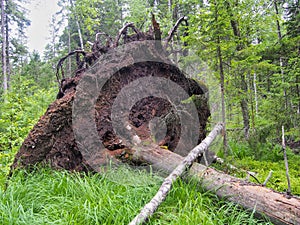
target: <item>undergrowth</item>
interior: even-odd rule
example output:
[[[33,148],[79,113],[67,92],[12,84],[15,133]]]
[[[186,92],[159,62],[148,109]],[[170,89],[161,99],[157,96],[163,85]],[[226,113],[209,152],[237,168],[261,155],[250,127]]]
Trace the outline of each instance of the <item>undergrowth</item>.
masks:
[[[29,173],[24,170],[16,171],[9,181],[7,188],[4,192],[4,184],[15,153],[19,148],[23,140],[54,98],[54,88],[39,90],[31,80],[24,80],[21,85],[11,87],[16,91],[8,93],[5,101],[1,100],[0,121],[0,224],[125,224],[129,223],[144,205],[154,196],[162,181],[161,177],[145,172],[138,172],[124,167],[109,170],[103,174],[87,174],[71,173],[64,171],[56,171],[46,168],[41,168]],[[148,224],[263,224],[271,223],[254,219],[253,212],[244,211],[234,204],[218,198],[214,193],[204,191],[199,183],[192,181],[188,183],[179,180],[174,185],[166,200],[150,220]],[[274,174],[266,186],[284,192],[287,186],[282,152],[280,145],[264,144],[258,144],[254,146],[245,142],[230,142],[232,154],[226,161],[244,170],[258,172],[257,177],[262,183],[272,168]],[[288,155],[292,188],[292,193],[300,196],[300,175],[299,171],[300,165],[300,156],[294,154],[288,149]],[[242,178],[246,174],[235,171],[227,171]],[[222,166],[223,171],[228,169]]]
[[[46,89],[42,89],[38,87],[34,80],[21,77],[15,78],[11,83],[11,90],[4,96],[0,96],[0,102],[1,106],[0,111],[0,189],[4,182],[8,173],[15,154],[20,147],[23,141],[38,120],[43,114],[49,105],[55,98],[56,88],[53,84],[49,84],[50,87]]]
[[[235,166],[241,170],[232,170],[230,170],[226,165],[218,166],[216,167],[222,170],[226,170],[226,172],[241,178],[245,178],[246,176],[245,172],[240,171],[244,170],[258,173],[255,176],[261,184],[264,182],[268,175],[271,170],[273,171],[271,179],[267,182],[266,187],[271,188],[277,191],[284,192],[287,190],[287,184],[286,171],[283,157],[283,153],[280,145],[273,145],[268,143],[260,144],[254,148],[246,142],[230,142],[229,144],[231,152],[231,156],[227,157],[227,162]],[[287,155],[289,167],[289,173],[291,184],[291,188],[292,194],[300,196],[300,155],[295,154],[287,147]],[[254,178],[250,177],[250,181],[253,182],[258,183]]]
[[[11,224],[61,224],[128,224],[146,203],[154,196],[162,181],[160,177],[145,171],[138,171],[125,167],[106,170],[104,174],[92,174],[72,173],[65,171],[56,171],[46,168],[41,168],[29,173],[24,170],[16,171],[9,181],[7,189],[0,192],[0,224],[6,225]],[[272,224],[265,221],[255,219],[252,212],[244,211],[233,204],[217,198],[215,194],[204,191],[196,181],[191,181],[187,184],[178,179],[166,200],[150,220],[148,224],[212,224]]]

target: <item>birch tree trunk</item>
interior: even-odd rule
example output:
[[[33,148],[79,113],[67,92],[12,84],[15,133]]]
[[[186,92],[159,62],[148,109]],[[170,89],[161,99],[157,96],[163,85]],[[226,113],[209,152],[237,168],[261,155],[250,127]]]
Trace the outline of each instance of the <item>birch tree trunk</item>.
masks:
[[[70,4],[72,9],[74,10],[75,14],[75,19],[77,27],[79,37],[81,50],[84,50],[84,46],[83,41],[81,30],[79,22],[78,15],[77,15],[75,7],[73,3],[73,0],[70,0]]]

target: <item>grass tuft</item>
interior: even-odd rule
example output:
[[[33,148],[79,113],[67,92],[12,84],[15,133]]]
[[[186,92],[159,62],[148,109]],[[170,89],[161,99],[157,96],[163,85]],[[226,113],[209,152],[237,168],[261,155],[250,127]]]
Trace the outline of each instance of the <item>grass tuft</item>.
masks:
[[[107,170],[104,174],[92,174],[72,173],[65,171],[54,171],[48,168],[38,168],[34,171],[30,173],[24,170],[17,170],[9,182],[9,185],[6,191],[0,190],[0,224],[6,225],[11,224],[84,224],[128,224],[140,210],[155,194],[162,182],[162,178],[144,171],[139,171],[131,169],[127,167],[121,167]],[[270,223],[254,219],[252,213],[242,210],[233,204],[217,198],[215,194],[203,190],[199,183],[192,181],[186,183],[179,179],[174,185],[169,195],[166,200],[150,220],[148,224],[270,224]]]

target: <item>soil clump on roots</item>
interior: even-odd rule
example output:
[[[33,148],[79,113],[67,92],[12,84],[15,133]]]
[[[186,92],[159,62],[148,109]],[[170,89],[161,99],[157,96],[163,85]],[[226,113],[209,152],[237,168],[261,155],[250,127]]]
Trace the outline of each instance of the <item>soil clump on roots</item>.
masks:
[[[196,106],[197,114],[199,121],[199,132],[197,138],[197,144],[204,139],[206,134],[205,130],[207,121],[210,113],[207,101],[207,89],[203,84],[187,77],[178,67],[174,65],[168,57],[167,44],[161,40],[159,26],[153,17],[153,27],[146,32],[142,32],[135,28],[132,23],[125,25],[117,36],[114,41],[107,35],[101,33],[97,34],[92,50],[88,53],[81,50],[73,51],[59,61],[57,76],[59,83],[59,92],[55,101],[50,105],[45,113],[30,132],[16,155],[12,168],[34,165],[40,163],[45,163],[56,169],[60,168],[78,171],[94,171],[93,165],[105,164],[108,157],[116,161],[131,161],[130,150],[132,144],[129,140],[136,138],[138,142],[154,142],[181,155],[185,156],[193,147],[189,138],[180,141],[182,131],[180,119],[173,105],[166,99],[150,95],[138,100],[124,117],[120,121],[126,120],[128,124],[124,125],[135,135],[125,139],[116,134],[112,121],[112,107],[121,90],[129,84],[141,78],[153,77],[166,79],[178,84],[191,98],[192,103]],[[99,152],[100,156],[94,158],[95,162],[91,162],[85,158],[74,133],[73,120],[73,106],[79,83],[87,76],[95,76],[103,66],[106,68],[113,67],[114,74],[108,78],[106,83],[98,93],[94,93],[97,100],[94,105],[95,115],[94,120],[98,136],[104,147],[103,151]],[[133,61],[136,53],[139,49],[134,46],[129,44],[139,42],[151,40],[155,43],[146,51],[151,57],[160,60],[154,61],[141,61],[116,70],[117,60]],[[125,58],[121,59],[116,54],[115,61],[112,65],[102,65],[101,58],[119,46],[123,45],[130,49]],[[77,68],[73,77],[65,77],[62,69],[63,62],[72,55],[76,56]],[[179,23],[172,29],[167,40],[170,41]],[[75,124],[84,130],[86,125],[84,121]],[[135,33],[130,35],[127,31],[130,27]],[[99,36],[105,36],[105,42],[99,40]],[[80,90],[83,94],[91,90]],[[176,152],[179,144],[183,146]],[[81,113],[86,113],[83,107]],[[127,107],[121,105],[120,109]],[[92,67],[93,73],[89,72]],[[151,85],[147,88],[152,89]]]

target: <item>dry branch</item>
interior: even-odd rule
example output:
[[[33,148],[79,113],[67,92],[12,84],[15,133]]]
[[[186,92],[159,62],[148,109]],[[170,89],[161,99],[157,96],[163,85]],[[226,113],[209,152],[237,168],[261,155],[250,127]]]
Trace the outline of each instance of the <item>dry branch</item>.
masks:
[[[271,169],[267,177],[263,183],[263,184],[261,185],[266,186],[267,182],[269,181],[272,176],[273,172]]]
[[[99,41],[99,37],[101,36],[105,36],[107,39],[107,40],[111,42],[112,41],[112,37],[111,39],[110,35],[107,34],[102,32],[97,32],[99,33],[96,33],[95,37],[95,41]]]
[[[246,173],[246,181],[249,181],[250,176],[256,180],[256,183],[257,181],[260,185],[261,182],[255,177],[256,173],[251,171],[249,171],[235,167],[234,165],[227,163],[225,163],[225,161],[223,159],[216,156],[215,157],[216,162],[221,163],[219,164],[224,164],[224,162],[226,166],[230,169],[243,172]]]
[[[158,22],[156,21],[155,16],[152,12],[152,24],[154,31],[154,39],[157,40],[161,40],[161,35],[160,26]]]
[[[291,195],[291,187],[289,175],[289,170],[287,156],[286,152],[285,137],[284,130],[284,126],[282,126],[282,148],[284,156],[284,159],[286,171],[287,182],[288,186],[287,193],[288,196]]]
[[[130,222],[130,225],[140,224],[145,221],[155,212],[159,205],[163,202],[170,190],[173,182],[186,171],[198,157],[199,155],[203,154],[218,134],[223,128],[223,124],[217,124],[207,137],[186,156],[176,168],[164,181],[157,193],[148,204],[146,204],[139,214]]]

